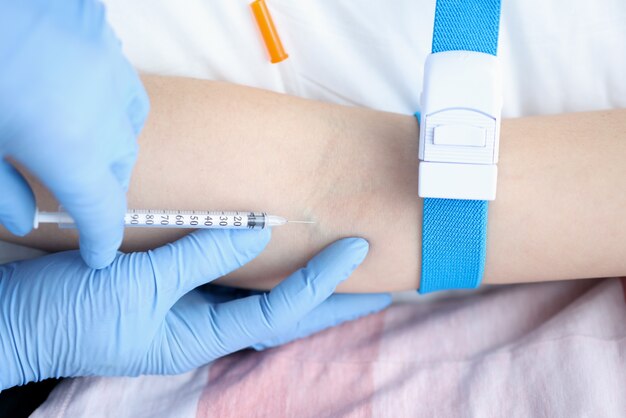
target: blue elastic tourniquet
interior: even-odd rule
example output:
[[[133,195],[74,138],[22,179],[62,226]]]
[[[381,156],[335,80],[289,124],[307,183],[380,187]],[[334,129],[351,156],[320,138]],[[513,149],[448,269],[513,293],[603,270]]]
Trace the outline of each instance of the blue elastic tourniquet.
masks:
[[[474,288],[478,286],[482,279],[485,264],[488,208],[488,201],[426,198],[423,207],[422,258],[421,282],[419,292],[424,293],[449,289]],[[496,55],[500,14],[500,0],[437,0],[434,25],[432,49],[432,53],[454,50],[462,50],[480,52]]]
[[[432,48],[432,53],[456,50],[462,50],[480,52],[496,55],[497,51],[500,14],[500,0],[437,0],[435,14]]]
[[[480,200],[468,200],[425,198],[423,206],[422,256],[422,267],[420,293],[426,293],[441,290],[467,288],[474,288],[479,285],[483,275],[486,251],[486,241],[488,210],[488,202]]]

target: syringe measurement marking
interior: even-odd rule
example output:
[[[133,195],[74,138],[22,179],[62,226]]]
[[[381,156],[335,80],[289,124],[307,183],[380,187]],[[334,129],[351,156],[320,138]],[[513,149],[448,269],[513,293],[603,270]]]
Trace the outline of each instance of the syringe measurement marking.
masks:
[[[129,214],[125,217],[125,224],[129,226],[142,227],[142,226],[181,227],[188,227],[193,228],[202,227],[201,221],[205,227],[222,228],[250,228],[254,229],[257,224],[259,216],[264,217],[264,213],[256,214],[252,212],[243,215],[240,211],[235,212],[179,211],[181,210],[171,211],[165,210],[154,213],[150,210],[131,210]]]

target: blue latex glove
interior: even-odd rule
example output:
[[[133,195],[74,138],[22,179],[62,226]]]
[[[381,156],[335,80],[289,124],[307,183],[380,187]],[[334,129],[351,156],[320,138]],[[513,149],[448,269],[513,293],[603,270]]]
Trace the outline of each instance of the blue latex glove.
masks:
[[[122,54],[119,42],[106,22],[102,4],[93,0],[70,0],[56,1],[36,0],[0,1],[0,191],[0,222],[16,235],[24,235],[31,230],[34,217],[35,203],[32,192],[23,178],[5,159],[12,158],[41,180],[76,221],[80,235],[81,255],[91,267],[100,268],[109,264],[115,256],[123,235],[123,215],[126,209],[125,192],[137,154],[136,138],[143,125],[149,106],[147,95],[136,73]]]
[[[172,244],[144,253],[119,254],[109,267],[99,270],[90,269],[82,263],[76,250],[0,266],[0,351],[2,359],[0,370],[0,389],[50,377],[96,375],[177,374],[207,363],[226,354],[251,346],[262,348],[277,345],[384,308],[391,302],[389,294],[332,294],[336,286],[350,275],[365,257],[368,250],[367,241],[355,238],[340,239],[315,256],[306,267],[297,271],[271,291],[241,298],[223,290],[210,291],[195,288],[226,274],[252,259],[265,247],[270,237],[269,231],[198,231]]]

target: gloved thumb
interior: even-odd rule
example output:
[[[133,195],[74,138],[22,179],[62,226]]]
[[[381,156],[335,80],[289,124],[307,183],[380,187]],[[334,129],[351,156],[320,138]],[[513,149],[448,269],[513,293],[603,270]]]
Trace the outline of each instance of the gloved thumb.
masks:
[[[35,199],[32,190],[21,174],[10,164],[4,160],[0,160],[0,188],[1,192],[0,201],[0,222],[12,233],[19,236],[25,235],[31,231],[35,214]]]
[[[202,230],[194,232],[175,242],[148,252],[157,279],[163,282],[160,287],[164,289],[170,289],[170,293],[176,300],[194,288],[223,276],[241,267],[261,253],[270,240],[271,234],[269,229],[262,230]]]

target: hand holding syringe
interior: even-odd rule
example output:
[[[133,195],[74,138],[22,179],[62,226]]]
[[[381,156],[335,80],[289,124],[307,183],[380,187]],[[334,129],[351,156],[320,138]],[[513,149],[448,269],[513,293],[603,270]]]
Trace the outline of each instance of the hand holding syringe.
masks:
[[[262,212],[226,211],[193,211],[171,210],[147,210],[131,209],[124,215],[124,223],[126,227],[175,228],[210,229],[264,229],[269,227],[280,226],[290,223],[314,224],[312,221],[289,221],[282,217],[272,215]],[[42,223],[55,223],[62,227],[74,227],[74,221],[68,213],[62,210],[55,212],[47,212],[37,210],[35,214],[34,229]]]

